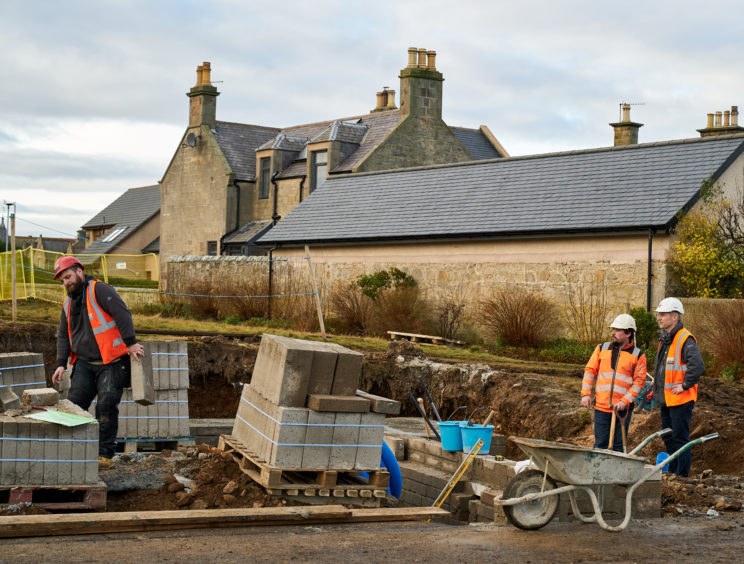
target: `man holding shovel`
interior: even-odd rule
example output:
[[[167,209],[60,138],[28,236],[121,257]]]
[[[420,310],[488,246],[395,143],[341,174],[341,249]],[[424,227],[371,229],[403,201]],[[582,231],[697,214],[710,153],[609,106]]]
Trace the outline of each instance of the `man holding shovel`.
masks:
[[[586,366],[582,383],[581,398],[581,405],[588,409],[592,407],[592,388],[595,387],[594,420],[595,448],[608,448],[612,434],[612,449],[623,453],[635,398],[644,387],[646,379],[646,356],[634,343],[636,324],[634,318],[627,314],[620,314],[611,324],[611,341],[598,345]],[[620,419],[620,424],[616,425],[616,418]]]

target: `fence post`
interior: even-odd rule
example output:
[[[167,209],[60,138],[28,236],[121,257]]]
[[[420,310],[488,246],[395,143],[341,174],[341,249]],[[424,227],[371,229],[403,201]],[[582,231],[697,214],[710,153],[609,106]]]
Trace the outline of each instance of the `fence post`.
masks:
[[[16,288],[16,260],[15,237],[15,211],[10,214],[11,242],[11,283],[12,317],[12,322],[16,323],[17,317]]]
[[[35,299],[36,298],[35,289],[35,271],[36,265],[35,265],[33,252],[34,250],[32,245],[29,249],[29,255],[30,275],[31,293],[31,297]],[[26,295],[27,299],[29,296],[27,290]]]
[[[321,303],[319,295],[319,291],[311,258],[310,250],[308,245],[305,245],[305,251],[313,282],[315,296],[320,328],[323,341],[327,341],[323,318],[322,311]]]

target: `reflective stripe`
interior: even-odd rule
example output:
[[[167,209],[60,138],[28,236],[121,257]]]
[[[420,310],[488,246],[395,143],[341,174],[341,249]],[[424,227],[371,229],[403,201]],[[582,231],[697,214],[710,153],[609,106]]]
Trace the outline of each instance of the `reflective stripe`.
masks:
[[[641,389],[642,388],[634,384],[631,386],[630,391],[635,393],[633,394],[637,395],[640,391]]]
[[[638,347],[634,347],[631,353],[632,355],[637,357],[640,356],[641,352],[641,351]]]
[[[121,338],[116,338],[113,342],[113,346],[115,347],[123,343],[123,339]]]
[[[607,384],[605,385],[597,385],[596,387],[596,391],[609,391],[611,388],[611,384]]]
[[[624,382],[628,384],[632,384],[633,382],[633,378],[634,377],[625,375],[626,374],[617,373],[616,376],[616,386],[618,381],[620,381]]]
[[[612,379],[614,373],[612,372],[601,372],[598,374],[598,378]]]
[[[681,383],[665,383],[664,386],[665,389],[672,389],[672,388]]]
[[[584,382],[582,385],[582,389],[586,389],[591,390],[593,384]]]
[[[103,312],[100,309],[95,299],[94,292],[95,284],[88,284],[88,300],[92,307],[99,324],[99,327],[93,329],[94,336],[95,335],[117,326],[114,320],[108,323],[105,320]]]
[[[602,344],[600,348],[601,351],[605,351],[610,349],[611,344],[610,342],[606,342]]]
[[[683,365],[676,365],[672,364],[674,365],[667,365],[667,369],[672,370],[684,372],[688,371],[687,370],[687,365],[681,364]]]

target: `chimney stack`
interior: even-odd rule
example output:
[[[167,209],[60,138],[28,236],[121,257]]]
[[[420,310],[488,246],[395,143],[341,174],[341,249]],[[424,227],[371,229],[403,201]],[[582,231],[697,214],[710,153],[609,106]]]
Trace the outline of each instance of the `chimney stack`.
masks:
[[[638,131],[644,124],[631,121],[630,116],[630,109],[631,107],[629,103],[621,103],[622,117],[620,122],[608,124],[614,128],[614,146],[621,146],[638,144]]]
[[[436,52],[422,48],[409,47],[408,52],[408,64],[400,73],[400,119],[403,120],[410,116],[414,116],[426,120],[441,120],[442,112],[442,90],[443,76],[436,68]],[[394,100],[388,100],[388,106],[394,104]]]
[[[376,93],[376,107],[369,113],[398,109],[395,105],[395,90],[388,89],[387,87],[383,87],[382,91]]]
[[[191,88],[187,95],[190,99],[189,108],[189,127],[198,127],[202,125],[207,125],[213,130],[216,126],[216,98],[219,94],[216,87],[211,84],[211,62],[205,62],[196,69],[197,78],[195,86]]]
[[[730,111],[707,113],[707,123],[705,128],[697,130],[701,137],[705,137],[743,133],[744,128],[738,126],[738,106],[731,106]]]

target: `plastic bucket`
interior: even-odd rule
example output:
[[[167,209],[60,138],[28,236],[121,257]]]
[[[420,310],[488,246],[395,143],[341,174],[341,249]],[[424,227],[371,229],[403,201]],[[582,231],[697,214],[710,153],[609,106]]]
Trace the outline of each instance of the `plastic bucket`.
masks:
[[[487,454],[490,450],[492,434],[494,427],[492,424],[485,427],[479,424],[462,426],[460,429],[462,437],[462,448],[463,452],[469,452],[479,439],[483,440],[484,444],[478,454]]]
[[[657,455],[656,461],[656,465],[660,464],[663,460],[665,460],[669,458],[669,454],[665,452],[659,452]],[[669,464],[667,463],[662,469],[663,472],[668,472],[669,468]]]
[[[463,421],[449,421],[438,423],[442,446],[442,450],[453,452],[461,451],[463,447],[462,440],[462,436],[460,430],[460,426],[466,423]]]

